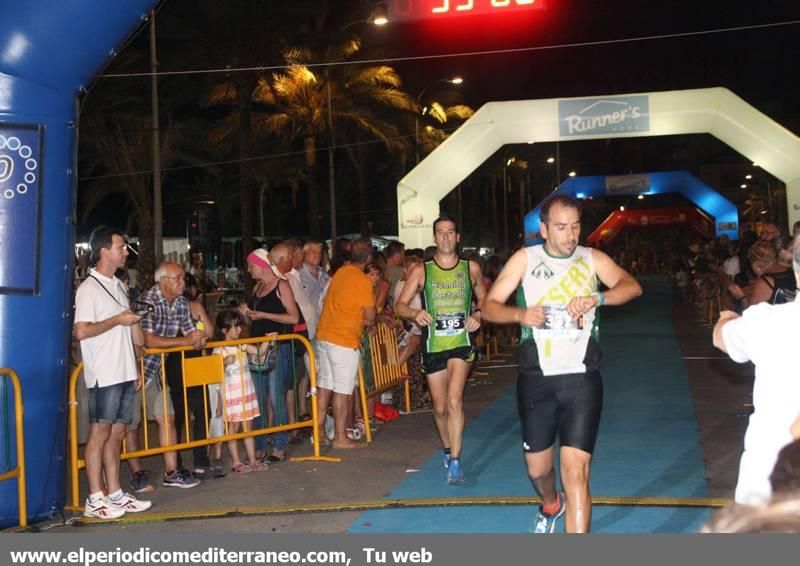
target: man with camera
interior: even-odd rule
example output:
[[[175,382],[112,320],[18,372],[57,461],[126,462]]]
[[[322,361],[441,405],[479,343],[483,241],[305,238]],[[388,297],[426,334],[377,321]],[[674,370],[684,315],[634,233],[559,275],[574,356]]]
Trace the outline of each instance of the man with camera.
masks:
[[[84,367],[84,377],[89,394],[90,431],[85,453],[89,493],[84,512],[85,517],[116,519],[128,512],[141,512],[151,507],[151,502],[139,500],[121,490],[119,476],[121,443],[127,425],[132,422],[134,393],[138,387],[136,358],[134,352],[134,339],[141,338],[140,316],[130,310],[128,297],[122,282],[114,276],[115,270],[124,267],[128,255],[127,246],[122,233],[102,225],[93,231],[90,242],[92,259],[96,266],[77,290],[73,334],[80,343]]]

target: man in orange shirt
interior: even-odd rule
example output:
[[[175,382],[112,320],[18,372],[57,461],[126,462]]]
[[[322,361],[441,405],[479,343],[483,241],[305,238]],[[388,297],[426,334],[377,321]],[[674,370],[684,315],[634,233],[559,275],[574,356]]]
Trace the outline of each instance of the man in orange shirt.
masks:
[[[316,351],[318,366],[317,386],[319,391],[318,407],[319,411],[319,423],[323,423],[329,405],[332,401],[335,426],[335,433],[332,444],[334,448],[352,448],[359,445],[347,437],[345,431],[345,420],[355,385],[360,357],[360,344],[364,326],[374,324],[376,312],[372,283],[364,272],[365,266],[371,261],[372,247],[370,240],[360,239],[353,242],[350,262],[336,271],[331,281],[324,303],[316,334]],[[321,431],[319,438],[324,440],[325,434]]]

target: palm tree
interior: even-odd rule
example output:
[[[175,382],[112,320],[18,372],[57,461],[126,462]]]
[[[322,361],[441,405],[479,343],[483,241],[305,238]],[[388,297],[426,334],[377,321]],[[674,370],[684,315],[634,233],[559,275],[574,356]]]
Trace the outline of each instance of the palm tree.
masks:
[[[419,142],[423,155],[429,154],[446,140],[457,127],[472,116],[475,111],[467,105],[457,104],[445,107],[438,102],[433,102],[425,110],[424,115],[436,124],[426,124],[419,130]]]
[[[228,2],[185,2],[195,14],[195,24],[200,33],[188,43],[200,56],[197,64],[232,68],[263,65],[279,60],[282,46],[291,35],[304,27],[309,18],[315,19],[328,8],[322,0],[315,5],[300,6],[295,3],[279,3],[263,0],[239,0],[233,10]],[[255,220],[258,163],[250,160],[264,144],[263,131],[259,126],[265,119],[272,94],[261,86],[266,77],[265,73],[257,71],[241,71],[209,76],[210,80],[201,106],[223,114],[221,120],[216,118],[205,139],[205,145],[220,157],[238,159],[238,180],[241,221],[242,250],[245,255],[254,247],[253,235]],[[184,13],[175,16],[183,26]]]
[[[367,152],[363,147],[364,142],[379,140],[385,149],[393,152],[405,150],[409,143],[401,137],[398,123],[402,117],[397,111],[410,113],[416,110],[416,102],[402,90],[400,78],[391,67],[338,65],[321,73],[316,73],[305,64],[314,60],[311,50],[306,48],[294,48],[284,52],[284,60],[291,66],[284,71],[274,73],[269,81],[262,81],[262,96],[266,101],[271,93],[274,103],[273,114],[258,126],[280,138],[285,144],[302,143],[308,173],[307,177],[310,230],[312,234],[319,234],[319,194],[316,173],[318,146],[324,140],[332,143],[332,132],[336,133],[336,145],[345,145],[349,156],[358,172],[362,226],[366,224],[366,211],[368,204]],[[326,61],[341,62],[351,59],[359,50],[361,45],[359,38],[352,38],[326,52]]]
[[[123,194],[129,212],[127,228],[129,232],[136,225],[140,244],[139,249],[138,268],[146,279],[154,273],[157,258],[154,253],[154,228],[152,192],[153,175],[151,169],[152,162],[151,143],[152,122],[150,118],[132,113],[116,113],[105,107],[97,107],[82,119],[79,155],[81,177],[97,177],[86,181],[80,192],[82,213],[79,222],[85,223],[90,214],[112,194]],[[168,123],[161,131],[161,162],[165,168],[174,161],[174,150],[180,129]]]

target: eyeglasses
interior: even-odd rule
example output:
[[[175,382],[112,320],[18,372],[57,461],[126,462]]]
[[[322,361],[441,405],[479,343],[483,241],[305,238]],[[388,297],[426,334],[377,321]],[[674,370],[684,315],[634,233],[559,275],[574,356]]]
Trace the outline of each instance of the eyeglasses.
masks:
[[[184,276],[185,275],[163,275],[161,276],[162,280],[164,278],[178,280],[183,280]]]

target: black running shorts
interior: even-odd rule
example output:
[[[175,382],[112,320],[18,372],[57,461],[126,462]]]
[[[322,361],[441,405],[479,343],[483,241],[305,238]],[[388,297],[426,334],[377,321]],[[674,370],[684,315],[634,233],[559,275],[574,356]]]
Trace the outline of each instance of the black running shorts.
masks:
[[[603,384],[601,375],[596,369],[578,374],[567,374],[551,376],[544,376],[539,368],[523,369],[522,364],[517,386],[518,409],[521,423],[524,451],[529,452],[539,452],[553,446],[557,435],[561,445],[577,448],[592,454],[596,440],[603,402]],[[526,356],[521,355],[522,362]]]
[[[464,360],[467,364],[472,364],[476,358],[476,349],[472,346],[468,346],[444,351],[443,352],[429,353],[423,352],[422,357],[423,372],[429,374],[436,373],[445,370],[449,359],[459,359]]]

